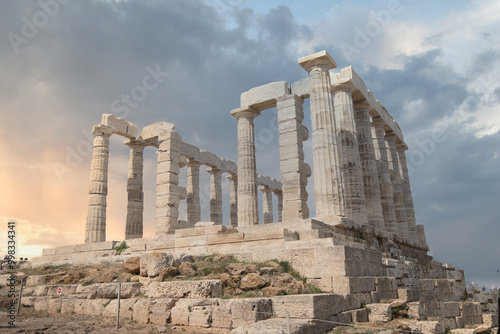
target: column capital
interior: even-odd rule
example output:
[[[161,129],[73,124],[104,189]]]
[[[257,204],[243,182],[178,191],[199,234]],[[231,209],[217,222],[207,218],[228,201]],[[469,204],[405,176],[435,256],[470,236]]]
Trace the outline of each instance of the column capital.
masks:
[[[131,148],[136,148],[143,147],[143,148],[151,145],[151,143],[139,138],[135,139],[130,139],[125,141],[124,144],[125,145],[130,147]]]
[[[349,81],[347,82],[335,84],[332,85],[332,93],[338,92],[339,91],[343,91],[347,93],[351,94],[355,91],[356,87],[352,84],[353,83]]]
[[[303,57],[299,58],[298,61],[299,65],[301,66],[308,72],[315,67],[321,67],[326,70],[332,69],[338,67],[335,61],[329,54],[326,50],[325,50]]]
[[[403,142],[400,142],[396,143],[396,148],[398,152],[403,152],[407,150],[408,150],[408,146],[404,143]]]
[[[114,133],[113,129],[105,125],[101,124],[97,125],[92,128],[92,134],[95,136],[108,136],[108,137]]]
[[[230,175],[226,175],[226,178],[230,180],[237,180],[238,177],[237,174],[228,174]]]
[[[265,185],[261,185],[260,187],[259,185],[259,190],[264,193],[271,192],[272,192],[272,190],[269,186]]]
[[[388,141],[394,142],[395,143],[397,138],[398,138],[394,133],[390,132],[389,132],[385,134],[385,139]]]
[[[260,111],[259,111],[252,107],[248,106],[249,107],[242,107],[234,109],[230,112],[231,115],[238,119],[241,117],[245,117],[253,119],[254,118],[260,115]]]
[[[373,109],[369,102],[365,99],[355,102],[354,103],[354,110],[358,112],[364,112],[368,113]]]
[[[281,189],[274,189],[272,190],[275,195],[278,196],[278,197],[283,195],[283,193]]]
[[[215,167],[208,167],[210,168],[206,168],[206,171],[210,174],[215,174],[219,173],[221,174],[225,172]]]
[[[204,164],[200,162],[190,158],[188,158],[187,161],[187,166],[190,167],[199,167]]]
[[[375,127],[384,129],[383,128],[386,124],[384,120],[380,117],[375,117],[373,118],[372,119],[371,124]]]

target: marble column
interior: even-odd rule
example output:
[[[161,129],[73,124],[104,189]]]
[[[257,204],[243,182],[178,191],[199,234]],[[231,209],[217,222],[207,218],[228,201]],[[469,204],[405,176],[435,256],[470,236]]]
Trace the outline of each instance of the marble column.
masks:
[[[408,149],[405,144],[400,143],[396,145],[400,170],[400,176],[402,181],[403,191],[403,198],[405,205],[409,239],[415,242],[419,241],[418,240],[415,214],[410,184],[406,156],[404,151]]]
[[[105,126],[97,126],[93,128],[94,138],[89,187],[89,199],[85,242],[88,243],[106,241],[106,215],[108,179],[109,143],[109,138],[112,133],[111,129]]]
[[[264,186],[260,188],[260,189],[263,195],[262,199],[263,201],[263,223],[266,224],[273,223],[274,219],[273,214],[272,189],[266,186]]]
[[[246,226],[259,224],[257,185],[256,160],[255,157],[255,140],[253,119],[261,113],[251,107],[235,109],[230,114],[237,118],[238,124],[238,190],[238,226]]]
[[[283,210],[283,194],[282,190],[275,190],[273,191],[277,198],[277,204],[278,218],[277,222],[282,222]]]
[[[384,219],[385,230],[386,230],[394,234],[398,233],[396,222],[396,217],[392,185],[391,180],[391,175],[389,170],[388,161],[385,138],[384,121],[379,117],[372,118],[372,134],[379,181],[380,195]]]
[[[186,196],[186,189],[179,186],[180,158],[181,136],[176,132],[172,130],[165,132],[159,136],[159,148],[157,154],[158,158],[157,171],[156,204],[156,235],[170,234],[180,227],[178,220],[179,214],[178,209],[180,200]]]
[[[303,99],[296,95],[287,95],[277,99],[277,107],[279,139],[280,170],[281,176],[283,199],[283,214],[285,219],[304,219],[309,217],[309,209],[307,204],[308,194],[306,190],[307,183],[307,179],[311,174],[310,167],[304,162],[303,141],[308,139],[308,131],[306,127],[301,124],[304,117],[303,108]]]
[[[210,176],[210,212],[209,210],[210,217],[210,221],[215,223],[221,226],[223,222],[222,209],[222,197],[221,178],[223,171],[220,170],[214,167],[206,169]]]
[[[344,83],[333,86],[333,95],[337,140],[339,147],[340,166],[345,200],[345,212],[346,216],[360,224],[367,224],[367,216],[363,180],[362,169],[358,144],[352,94],[356,88],[350,83]]]
[[[239,226],[238,225],[238,206],[237,208],[238,202],[237,194],[238,188],[238,182],[237,175],[235,174],[231,174],[226,176],[229,179],[230,183],[230,226],[235,227]]]
[[[188,159],[187,165],[188,169],[187,182],[187,195],[186,199],[187,215],[187,221],[193,225],[201,220],[200,195],[200,183],[199,176],[201,163],[196,161],[192,159]]]
[[[130,147],[129,165],[127,185],[128,200],[127,209],[127,215],[125,239],[143,238],[143,211],[144,203],[143,180],[143,156],[144,148],[149,145],[149,144],[142,140],[136,140],[132,139],[124,143]]]
[[[400,173],[399,160],[396,147],[396,141],[397,137],[394,133],[389,133],[385,135],[386,141],[386,145],[388,157],[388,161],[391,178],[391,182],[393,187],[393,191],[394,201],[396,216],[396,220],[399,232],[399,236],[407,240],[409,236],[407,223],[405,202],[403,196],[403,186],[401,180]]]
[[[299,64],[308,72],[310,85],[310,100],[314,180],[316,211],[317,217],[326,217],[334,215],[341,216],[345,216],[345,201],[342,183],[335,121],[331,89],[330,75],[329,70],[336,67],[336,63],[326,51],[322,51],[299,59]]]
[[[366,102],[354,104],[354,109],[358,144],[362,171],[368,223],[371,225],[380,229],[384,229],[384,219],[380,193],[379,180],[377,165],[370,121],[370,112],[371,108],[370,104]]]

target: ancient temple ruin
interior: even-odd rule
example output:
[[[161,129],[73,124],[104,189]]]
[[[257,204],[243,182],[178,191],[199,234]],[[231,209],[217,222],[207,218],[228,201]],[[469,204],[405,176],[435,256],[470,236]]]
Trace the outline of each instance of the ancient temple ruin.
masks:
[[[94,127],[94,147],[89,192],[89,203],[85,242],[105,242],[108,153],[109,135],[116,134],[130,139],[124,143],[130,147],[130,160],[127,186],[128,200],[125,239],[142,238],[143,191],[142,186],[143,151],[148,145],[158,148],[156,211],[156,235],[168,234],[182,228],[192,227],[200,221],[199,184],[200,165],[206,165],[211,178],[210,221],[222,225],[221,175],[226,172],[231,182],[231,226],[240,227],[259,225],[257,189],[261,185],[263,193],[264,224],[272,223],[272,194],[277,196],[279,215],[278,222],[309,218],[307,183],[312,174],[311,167],[304,162],[303,142],[309,138],[309,130],[302,124],[304,99],[311,98],[311,133],[313,160],[316,219],[327,223],[332,219],[343,217],[362,227],[368,227],[378,235],[390,234],[391,239],[424,250],[426,246],[423,226],[416,224],[405,153],[407,149],[401,129],[369,90],[352,67],[347,67],[338,74],[328,72],[337,65],[325,50],[299,59],[299,63],[309,74],[309,78],[290,84],[284,81],[275,82],[251,89],[241,95],[241,106],[230,113],[237,119],[238,135],[238,164],[200,149],[182,141],[173,124],[159,122],[144,128],[139,136],[135,124],[109,114],[103,115],[102,123]],[[278,111],[278,118],[281,182],[258,174],[256,168],[254,128],[253,121],[262,111],[275,107]],[[179,222],[178,208],[180,200],[187,200],[187,222]],[[179,168],[188,167],[188,183],[186,189],[178,184]]]
[[[417,320],[432,317],[439,318],[432,333],[488,321],[493,322],[491,314],[499,309],[490,300],[469,304],[463,271],[433,260],[429,255],[423,226],[416,222],[405,151],[408,149],[401,129],[351,66],[332,73],[337,64],[325,50],[297,60],[309,77],[293,83],[278,81],[253,88],[241,94],[240,106],[229,113],[236,118],[238,160],[234,162],[184,142],[172,123],[160,122],[147,126],[139,133],[135,124],[106,113],[100,124],[94,127],[94,146],[90,179],[85,244],[45,249],[42,257],[33,260],[34,265],[70,263],[94,263],[114,257],[118,261],[152,252],[168,254],[174,257],[214,254],[231,255],[242,261],[288,261],[307,281],[328,294],[305,296],[278,296],[269,301],[275,315],[283,315],[285,306],[304,307],[304,313],[348,323],[368,321],[368,314],[362,305],[397,299],[410,304]],[[127,137],[126,145],[131,148],[127,186],[128,198],[125,237],[128,247],[119,257],[112,248],[119,242],[106,240],[106,208],[109,138],[112,134]],[[280,180],[259,174],[256,167],[254,119],[265,110],[277,107],[279,142]],[[143,239],[143,149],[148,146],[157,147],[156,232],[154,237]],[[201,222],[200,193],[200,169],[204,164],[210,176],[210,222]],[[221,179],[224,173],[230,181],[230,225],[223,225]],[[316,217],[310,217],[306,187],[309,181],[314,183]],[[307,139],[312,141],[313,166],[304,163],[304,143]],[[179,184],[180,168],[187,168],[188,175],[186,187]],[[186,200],[186,221],[179,220],[179,204]],[[304,115],[303,102],[310,98],[310,115]],[[278,202],[277,221],[273,221],[273,200]],[[209,312],[211,321],[217,321],[215,305]],[[301,121],[311,116],[311,129],[306,128]],[[263,203],[258,203],[259,186],[263,194]],[[263,221],[259,221],[259,205],[263,210]],[[377,306],[373,306],[373,317],[377,314]]]

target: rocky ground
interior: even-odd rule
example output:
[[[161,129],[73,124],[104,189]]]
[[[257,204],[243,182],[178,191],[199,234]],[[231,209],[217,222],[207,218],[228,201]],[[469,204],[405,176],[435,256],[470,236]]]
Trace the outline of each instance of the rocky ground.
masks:
[[[139,257],[130,258],[125,263],[113,262],[105,262],[99,265],[81,266],[45,266],[32,269],[28,268],[16,270],[26,276],[39,275],[45,275],[44,284],[77,284],[88,285],[96,283],[123,282],[137,282],[143,277],[149,277],[159,281],[219,279],[223,282],[223,297],[228,298],[239,297],[243,298],[258,297],[269,297],[277,295],[309,293],[320,293],[321,291],[314,287],[307,284],[305,279],[292,269],[289,263],[285,261],[269,261],[261,263],[249,263],[241,262],[230,256],[186,256],[166,264],[158,268],[158,273],[153,274],[141,269]]]

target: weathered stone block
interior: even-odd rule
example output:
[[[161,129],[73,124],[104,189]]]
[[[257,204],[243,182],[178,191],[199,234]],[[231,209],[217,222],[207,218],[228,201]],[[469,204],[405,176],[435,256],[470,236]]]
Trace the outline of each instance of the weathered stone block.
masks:
[[[460,316],[460,306],[459,302],[443,302],[441,305],[441,309],[440,316],[445,317],[453,317]]]
[[[358,309],[350,311],[348,311],[345,313],[349,312],[351,315],[352,321],[353,323],[357,323],[368,322],[369,317],[368,316],[368,310],[365,308],[361,308],[363,309]]]
[[[375,303],[377,304],[370,304],[366,305],[367,308],[369,312],[369,320],[370,322],[374,322],[378,321],[385,322],[392,320],[391,305],[389,304]]]
[[[375,289],[374,277],[338,277],[333,279],[333,292],[341,294],[351,293],[368,292],[376,290]]]
[[[26,280],[26,286],[35,286],[45,284],[45,280],[46,276],[44,275],[35,275],[33,276],[29,276]]]
[[[141,299],[137,299],[136,303],[131,307],[132,309],[132,320],[142,324],[145,324],[149,323],[150,310],[150,306],[151,302],[150,299],[146,299],[140,298]]]
[[[162,253],[156,252],[145,254],[140,256],[140,273],[143,277],[147,276],[152,277],[158,276],[161,270],[166,267],[172,265],[173,261],[173,256],[169,254]]]
[[[165,298],[163,299],[152,299],[150,305],[150,313],[149,317],[152,324],[159,325],[165,325],[170,319],[171,314],[171,310],[177,301],[177,299]]]
[[[223,299],[218,300],[218,306],[215,306],[212,312],[212,326],[216,328],[228,328],[232,326],[232,321],[231,308],[230,304],[234,300]]]
[[[204,280],[200,281],[182,281],[160,282],[152,282],[146,289],[147,296],[154,298],[214,298],[220,296],[222,292],[222,284],[220,280]]]
[[[273,310],[273,301],[270,299],[236,299],[230,301],[229,304],[233,327],[247,326],[257,321],[260,321],[268,318],[272,316]]]
[[[276,316],[283,317],[289,312],[290,316],[304,318],[331,319],[333,315],[337,314],[346,310],[345,300],[343,296],[335,294],[324,294],[320,295],[301,295],[279,296],[272,297],[273,305],[273,311]]]
[[[189,316],[189,325],[192,326],[204,327],[206,328],[211,326],[212,318],[213,306],[193,306]]]
[[[482,316],[483,324],[487,325],[489,327],[499,327],[499,323],[498,314],[483,314]]]
[[[408,302],[416,301],[420,299],[420,294],[419,290],[415,289],[398,289],[397,291],[398,295],[398,299]]]
[[[417,320],[423,319],[423,309],[420,302],[418,301],[416,302],[411,302],[407,304],[408,306],[408,316]]]
[[[392,291],[396,291],[397,289],[397,281],[395,278],[391,277],[387,277],[383,276],[384,277],[375,277],[375,279],[376,291],[381,292]]]

